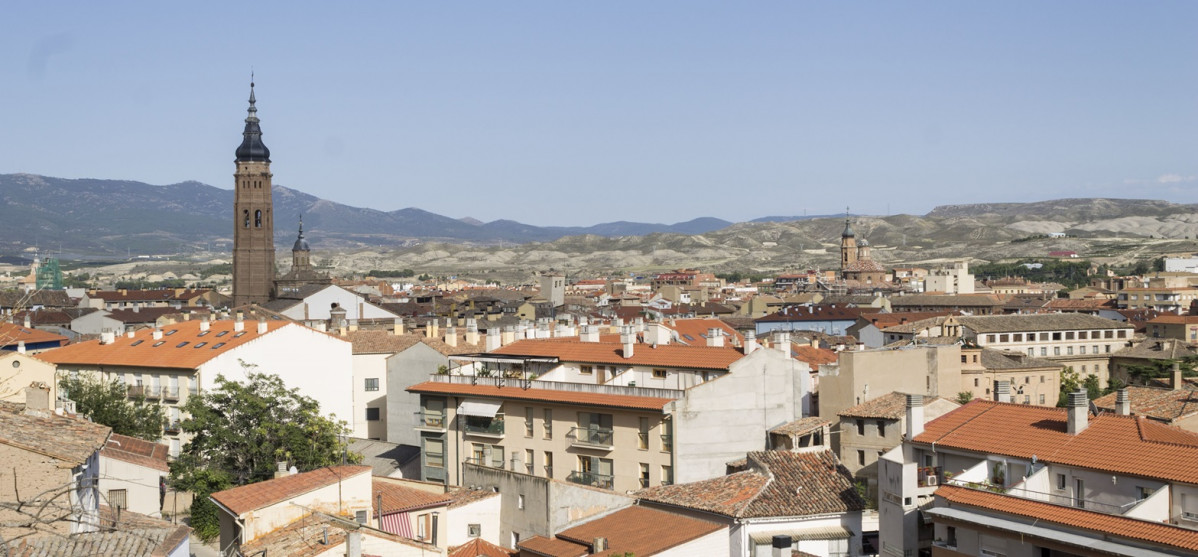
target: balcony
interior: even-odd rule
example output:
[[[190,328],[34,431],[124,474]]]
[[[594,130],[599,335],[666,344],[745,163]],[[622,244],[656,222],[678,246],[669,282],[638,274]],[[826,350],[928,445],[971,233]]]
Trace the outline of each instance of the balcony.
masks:
[[[179,399],[180,391],[179,387],[175,386],[175,387],[166,386],[161,389],[162,398],[163,400],[178,401]]]
[[[579,471],[573,471],[567,476],[566,480],[573,483],[606,489],[612,489],[614,484],[614,477],[610,475],[599,474],[591,472]]]
[[[917,470],[917,483],[918,487],[932,487],[940,485],[944,480],[942,467],[919,467]]]
[[[606,428],[589,428],[575,427],[570,430],[567,436],[573,439],[572,446],[587,448],[593,448],[609,450],[613,448],[614,433],[612,429]]]
[[[664,452],[672,452],[673,446],[672,435],[668,434],[661,435],[662,449],[660,449]]]
[[[178,434],[181,430],[180,423],[179,421],[175,421],[166,425],[164,429],[165,433],[173,435]]]
[[[502,459],[496,460],[492,458],[475,456],[464,459],[464,463],[473,464],[479,466],[489,467],[493,468],[504,469],[504,463]]]
[[[127,386],[127,396],[130,398],[138,398],[146,395],[147,390],[144,386],[140,385],[134,386]]]
[[[471,416],[466,418],[463,430],[466,434],[487,437],[502,438],[505,433],[504,420],[500,419],[495,419],[479,418]]]
[[[435,411],[415,411],[416,423],[416,428],[434,430],[441,432],[445,432],[446,422],[446,415],[444,411],[437,412]]]

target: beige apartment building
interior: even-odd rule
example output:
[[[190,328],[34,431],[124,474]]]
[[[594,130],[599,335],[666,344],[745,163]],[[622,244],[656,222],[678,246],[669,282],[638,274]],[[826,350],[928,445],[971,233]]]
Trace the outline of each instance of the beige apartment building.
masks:
[[[839,459],[857,481],[866,483],[867,498],[877,499],[878,461],[884,453],[901,444],[906,427],[906,395],[898,392],[892,392],[839,412]],[[941,397],[924,398],[925,408],[923,416],[925,423],[941,416],[959,407],[957,403]]]
[[[1090,315],[1073,313],[1029,314],[958,317],[963,339],[984,348],[1025,353],[1029,357],[1046,359],[1074,369],[1081,376],[1095,374],[1104,387],[1109,380],[1109,361],[1111,354],[1119,350],[1133,337],[1134,329],[1130,324]]]
[[[767,449],[764,431],[802,418],[811,379],[808,366],[780,350],[759,347],[754,343],[740,349],[700,346],[603,343],[568,339],[524,340],[505,347],[504,352],[454,357],[474,360],[471,365],[455,369],[472,374],[435,375],[407,390],[420,395],[417,425],[422,449],[422,479],[458,485],[462,461],[618,491],[705,479],[725,474],[727,462],[743,457],[746,452]],[[506,370],[482,371],[481,365],[506,366]]]
[[[1009,385],[1010,402],[1042,406],[1054,406],[1058,403],[1060,384],[1060,375],[1065,365],[1050,360],[1030,357],[1020,352],[1001,351],[974,347],[962,347],[961,352],[961,372],[962,386],[960,392],[970,392],[975,399],[996,400],[996,386],[1002,381]]]

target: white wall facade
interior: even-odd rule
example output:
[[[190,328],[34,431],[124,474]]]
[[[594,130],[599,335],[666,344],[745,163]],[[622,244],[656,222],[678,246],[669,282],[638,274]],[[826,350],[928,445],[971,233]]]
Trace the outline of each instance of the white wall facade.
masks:
[[[500,512],[502,498],[497,495],[464,505],[448,509],[447,538],[446,547],[455,547],[469,542],[473,539],[469,534],[468,528],[470,524],[478,524],[480,528],[480,538],[492,544],[501,545],[500,528]]]
[[[286,309],[282,313],[289,318],[299,320],[330,320],[330,311],[334,302],[346,311],[346,319],[370,319],[395,318],[399,316],[382,308],[369,303],[362,297],[339,286],[331,285],[310,295],[294,306]]]
[[[715,531],[685,543],[654,554],[657,557],[727,557],[729,553],[729,541],[728,528],[725,526]]]
[[[278,374],[288,387],[298,389],[300,393],[318,401],[322,413],[348,422],[352,431],[356,424],[353,406],[352,380],[353,376],[352,349],[350,342],[297,324],[286,324],[271,332],[235,348],[201,365],[198,369],[200,390],[206,390],[214,388],[217,374],[232,380],[245,381],[248,372]],[[255,323],[247,323],[246,327],[255,327]]]
[[[126,490],[126,510],[154,517],[161,517],[159,501],[160,494],[158,485],[160,477],[170,473],[109,457],[101,450],[99,461],[99,485],[100,497],[104,504],[111,506],[110,491],[115,490]]]
[[[351,435],[358,438],[381,440],[387,440],[387,359],[391,354],[356,354],[352,355],[353,369],[353,404],[354,426]],[[377,420],[368,420],[367,408],[377,409]],[[374,379],[373,391],[367,388],[367,379]]]

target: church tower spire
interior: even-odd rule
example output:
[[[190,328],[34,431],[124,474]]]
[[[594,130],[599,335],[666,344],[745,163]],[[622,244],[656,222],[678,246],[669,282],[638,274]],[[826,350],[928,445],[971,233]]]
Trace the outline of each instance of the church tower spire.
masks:
[[[270,171],[270,152],[261,139],[262,134],[257,113],[254,83],[251,79],[251,88],[242,142],[235,152],[234,252],[233,257],[233,304],[237,306],[253,303],[265,303],[272,298],[275,276],[275,253],[273,237],[273,224],[272,175]]]
[[[848,208],[846,207],[845,229],[842,233],[841,246],[841,267],[842,271],[859,259],[858,247],[856,242],[855,233],[852,228]]]

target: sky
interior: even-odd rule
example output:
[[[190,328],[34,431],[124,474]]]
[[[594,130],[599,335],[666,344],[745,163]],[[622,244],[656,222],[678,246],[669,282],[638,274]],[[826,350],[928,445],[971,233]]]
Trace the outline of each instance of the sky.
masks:
[[[804,2],[712,2],[688,0],[641,2],[19,2],[6,6],[0,26],[0,173],[25,172],[59,177],[134,180],[161,185],[193,180],[231,190],[234,151],[240,142],[252,71],[275,183],[336,202],[388,211],[412,206],[455,218],[510,219],[537,225],[586,225],[619,220],[672,223],[708,215],[738,222],[768,215],[925,213],[937,205],[1085,197],[1127,197],[1198,203],[1198,2]]]

